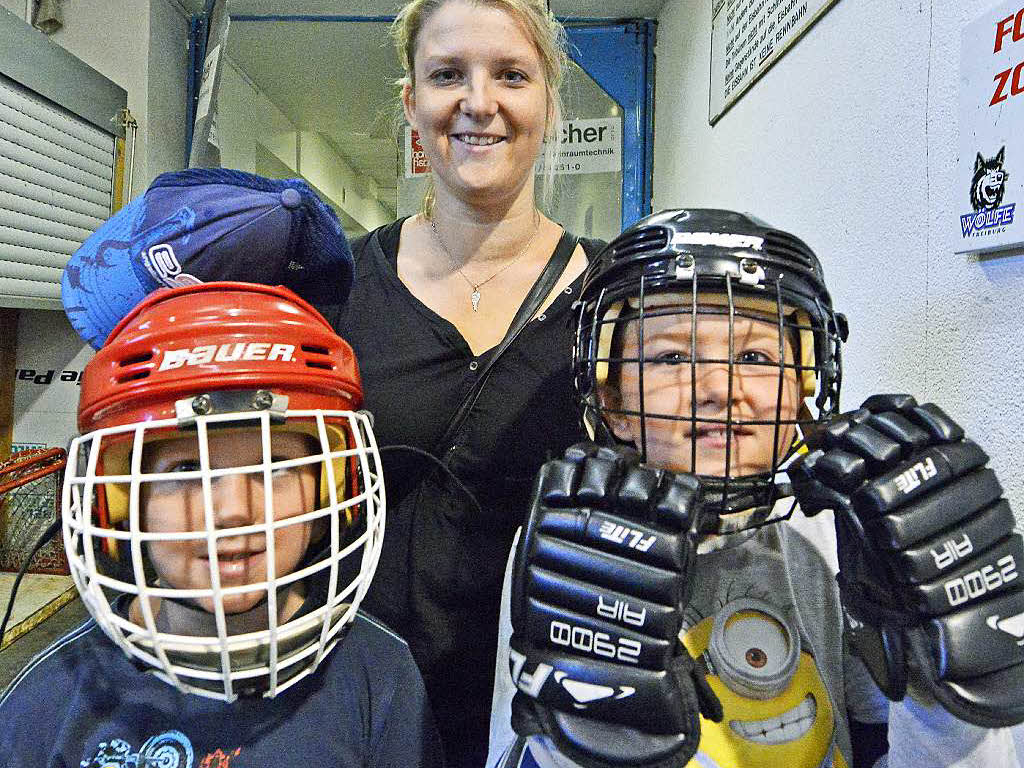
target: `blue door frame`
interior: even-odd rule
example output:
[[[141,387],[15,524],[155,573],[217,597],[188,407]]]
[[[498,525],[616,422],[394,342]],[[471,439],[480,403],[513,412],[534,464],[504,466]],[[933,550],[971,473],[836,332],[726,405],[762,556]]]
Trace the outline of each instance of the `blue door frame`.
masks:
[[[622,194],[622,229],[651,212],[653,149],[654,44],[656,23],[649,19],[613,23],[599,22],[565,27],[570,41],[570,55],[581,68],[619,104],[623,111]]]
[[[594,19],[563,19],[570,43],[570,56],[623,109],[622,198],[622,229],[650,212],[653,156],[654,51],[656,22],[649,20],[632,20],[612,22]],[[193,16],[190,23],[189,75],[186,87],[187,94],[186,159],[191,149],[193,128],[205,56],[209,22],[214,0],[208,0],[204,12]],[[230,15],[231,22],[362,22],[391,23],[393,16],[304,15]]]

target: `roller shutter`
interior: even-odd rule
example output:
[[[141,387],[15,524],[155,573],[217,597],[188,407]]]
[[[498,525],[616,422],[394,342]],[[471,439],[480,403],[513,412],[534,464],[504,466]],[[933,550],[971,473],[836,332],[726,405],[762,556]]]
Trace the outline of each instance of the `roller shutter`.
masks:
[[[116,119],[126,106],[127,94],[123,89],[5,9],[0,6],[0,307],[60,309],[60,277],[70,255],[111,213],[113,206],[120,205],[124,127]]]
[[[7,305],[32,302],[10,301],[19,298],[59,301],[60,275],[71,253],[111,214],[115,138],[0,74],[0,296]]]

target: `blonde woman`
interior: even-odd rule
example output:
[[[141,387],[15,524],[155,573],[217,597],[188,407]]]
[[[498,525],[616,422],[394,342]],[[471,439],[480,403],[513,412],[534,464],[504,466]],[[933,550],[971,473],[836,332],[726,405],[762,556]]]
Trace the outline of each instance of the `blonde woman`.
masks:
[[[360,357],[367,407],[374,413],[384,457],[390,518],[384,551],[367,607],[407,639],[424,676],[450,766],[479,768],[485,757],[502,573],[512,537],[528,505],[531,481],[542,462],[582,437],[574,402],[567,351],[572,347],[568,320],[583,268],[602,243],[578,240],[538,209],[534,167],[547,137],[555,137],[561,112],[558,89],[565,65],[564,32],[539,0],[414,0],[402,9],[392,29],[404,70],[400,96],[408,122],[417,130],[432,168],[432,188],[421,213],[381,228],[352,243],[357,265],[354,291],[345,310],[321,307]],[[501,344],[549,261],[554,263],[549,283],[514,342]],[[485,382],[457,425],[451,424],[483,375]],[[421,452],[430,452],[447,466],[446,473]]]

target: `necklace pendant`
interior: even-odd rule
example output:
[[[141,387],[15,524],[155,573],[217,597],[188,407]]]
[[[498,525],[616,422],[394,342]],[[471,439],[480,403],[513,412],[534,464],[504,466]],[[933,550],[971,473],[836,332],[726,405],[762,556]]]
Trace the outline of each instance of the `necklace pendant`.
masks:
[[[478,308],[481,296],[479,290],[474,289],[471,295],[471,299],[472,307],[474,312],[478,311]]]

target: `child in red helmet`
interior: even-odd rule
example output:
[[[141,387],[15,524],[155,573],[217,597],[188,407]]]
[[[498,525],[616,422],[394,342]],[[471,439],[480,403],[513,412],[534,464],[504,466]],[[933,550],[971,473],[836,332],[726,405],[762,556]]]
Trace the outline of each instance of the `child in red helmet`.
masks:
[[[440,748],[419,673],[405,642],[359,609],[378,561],[384,530],[384,491],[378,454],[353,352],[314,309],[286,288],[179,278],[180,286],[154,291],[112,329],[103,325],[121,310],[97,304],[97,288],[126,278],[103,276],[111,248],[122,251],[121,272],[135,260],[158,252],[164,266],[233,231],[237,258],[245,257],[245,238],[263,239],[261,227],[290,227],[296,215],[319,217],[316,206],[305,208],[297,192],[257,187],[241,202],[220,191],[212,204],[237,204],[229,224],[178,188],[177,210],[165,220],[146,221],[158,208],[142,197],[98,231],[70,265],[78,272],[64,292],[90,339],[107,340],[85,369],[78,412],[79,434],[71,443],[62,500],[63,536],[72,576],[92,619],[37,657],[0,697],[0,764],[100,768],[158,765],[173,768],[315,765],[441,767]],[[302,262],[295,235],[283,233],[278,256]],[[133,301],[152,287],[137,275],[122,300]],[[316,227],[305,217],[298,228]]]

